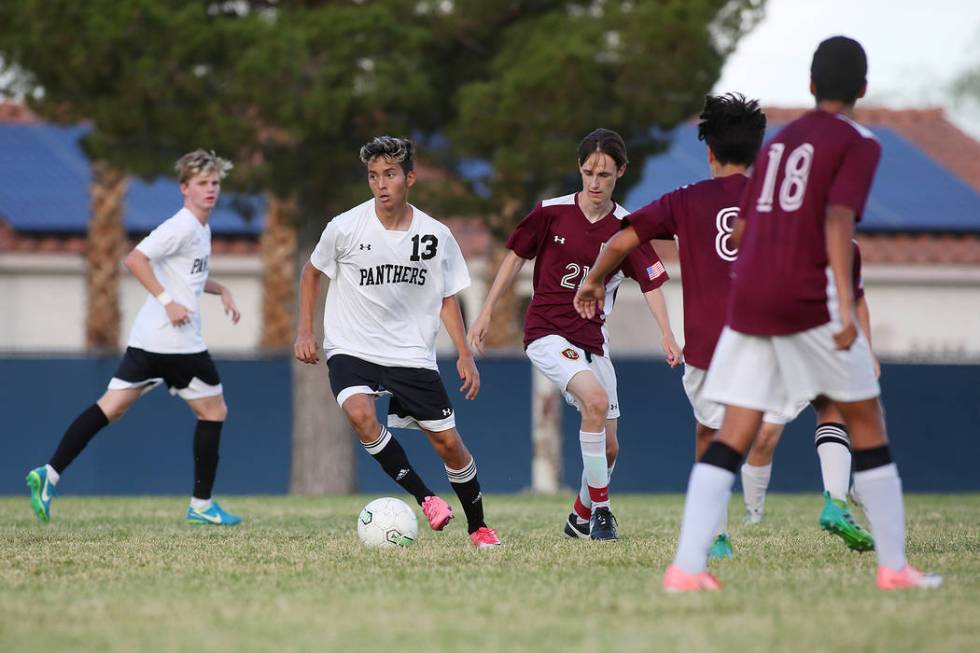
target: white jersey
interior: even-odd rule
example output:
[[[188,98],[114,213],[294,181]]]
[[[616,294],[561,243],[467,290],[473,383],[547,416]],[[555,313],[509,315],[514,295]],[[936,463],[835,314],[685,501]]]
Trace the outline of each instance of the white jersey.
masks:
[[[208,266],[211,249],[211,234],[209,225],[203,225],[186,207],[161,224],[135,247],[149,258],[154,275],[174,300],[189,309],[189,323],[179,327],[172,326],[163,306],[152,296],[148,296],[137,316],[129,337],[128,346],[156,353],[197,353],[207,349],[201,333],[201,319],[199,301],[208,278]]]
[[[344,353],[383,366],[437,369],[435,345],[443,299],[459,292],[471,284],[467,268],[458,244],[447,227],[414,206],[411,225],[407,231],[391,231],[384,228],[374,211],[376,202],[372,199],[330,220],[309,261],[332,280],[328,291],[324,319],[324,348],[327,358]]]

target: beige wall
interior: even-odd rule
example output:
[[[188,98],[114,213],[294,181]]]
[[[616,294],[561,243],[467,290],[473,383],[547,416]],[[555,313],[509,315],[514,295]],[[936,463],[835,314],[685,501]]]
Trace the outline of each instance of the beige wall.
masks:
[[[980,360],[980,268],[866,266],[863,274],[872,315],[874,347],[882,358],[934,360]],[[79,255],[0,253],[0,351],[81,353],[84,349],[84,261]],[[203,299],[204,336],[212,352],[245,355],[256,353],[260,336],[261,267],[257,256],[214,256],[211,261],[211,277],[232,289],[243,316],[237,327],[223,314],[219,297],[209,295]],[[627,280],[619,292],[617,304],[609,323],[614,356],[659,354],[659,332],[635,283]],[[122,272],[122,348],[133,320],[147,294],[126,271]],[[469,262],[474,284],[462,295],[462,303],[471,320],[477,314],[486,293],[483,262]],[[683,325],[679,269],[668,266],[672,279],[664,288],[675,334],[682,343]],[[529,296],[531,264],[526,266],[519,281],[521,292]],[[454,349],[443,331],[438,341],[440,351],[448,354]]]

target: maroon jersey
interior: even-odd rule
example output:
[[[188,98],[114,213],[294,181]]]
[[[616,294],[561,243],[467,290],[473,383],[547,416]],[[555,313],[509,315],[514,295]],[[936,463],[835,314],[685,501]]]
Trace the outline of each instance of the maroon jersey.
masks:
[[[737,253],[729,241],[739,210],[739,203],[749,179],[744,175],[736,174],[707,180],[672,191],[628,216],[622,223],[632,225],[643,243],[651,239],[677,239],[681,271],[684,314],[684,359],[688,364],[706,370],[725,323],[731,279],[731,267]]]
[[[747,222],[734,272],[727,323],[738,332],[755,335],[781,335],[801,332],[829,322],[828,295],[829,272],[824,229],[828,206],[838,205],[852,209],[859,220],[865,204],[882,149],[871,132],[843,115],[814,110],[784,127],[761,151],[756,160],[752,177],[741,202],[741,215]]]
[[[590,321],[580,318],[573,305],[574,294],[596,260],[603,244],[619,231],[621,219],[629,212],[617,204],[611,213],[592,224],[577,205],[577,193],[540,202],[517,227],[506,243],[506,247],[522,258],[535,260],[533,276],[533,297],[526,314],[524,346],[545,335],[560,335],[572,343],[594,354],[608,355],[604,325],[605,315],[611,311],[616,292],[625,274],[638,282],[643,293],[655,289],[666,281],[668,276],[661,261],[648,243],[631,253],[621,267],[606,278],[606,304]]]

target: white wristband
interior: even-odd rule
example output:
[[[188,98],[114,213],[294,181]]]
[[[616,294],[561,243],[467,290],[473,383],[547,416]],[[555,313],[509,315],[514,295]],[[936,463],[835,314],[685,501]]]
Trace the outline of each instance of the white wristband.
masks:
[[[166,306],[174,300],[165,289],[164,291],[154,297],[161,305]]]

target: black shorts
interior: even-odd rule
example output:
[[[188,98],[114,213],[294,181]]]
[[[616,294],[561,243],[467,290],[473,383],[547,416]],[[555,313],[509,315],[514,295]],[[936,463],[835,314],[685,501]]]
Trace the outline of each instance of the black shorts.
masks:
[[[176,394],[187,400],[219,395],[223,392],[218,371],[208,351],[186,354],[168,354],[149,352],[138,348],[128,347],[109,385],[109,389],[121,389],[142,388],[145,393],[161,383],[166,383],[172,394]]]
[[[355,394],[368,394],[378,396],[388,393],[391,397],[388,412],[388,427],[415,428],[434,432],[447,430],[455,426],[454,412],[438,371],[424,368],[388,367],[369,362],[350,355],[338,354],[327,359],[330,384],[335,397],[340,405],[349,397]]]

